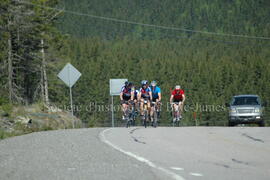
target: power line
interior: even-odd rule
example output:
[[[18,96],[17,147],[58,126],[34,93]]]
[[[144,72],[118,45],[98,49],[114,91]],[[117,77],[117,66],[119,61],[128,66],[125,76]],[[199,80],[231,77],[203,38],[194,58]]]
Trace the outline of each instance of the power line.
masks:
[[[226,36],[244,38],[253,39],[270,40],[270,37],[254,36],[244,35],[234,34],[220,33],[204,31],[196,30],[181,28],[164,26],[160,25],[148,24],[139,22],[131,21],[120,19],[108,17],[100,16],[89,14],[82,13],[73,11],[56,8],[54,8],[47,6],[40,5],[24,1],[17,0],[16,2],[20,3],[34,6],[42,8],[54,10],[76,15],[81,16],[85,16],[98,19],[110,21],[114,21],[114,22],[130,24],[144,26],[154,28],[164,29],[168,30],[179,31],[204,34],[219,36]]]

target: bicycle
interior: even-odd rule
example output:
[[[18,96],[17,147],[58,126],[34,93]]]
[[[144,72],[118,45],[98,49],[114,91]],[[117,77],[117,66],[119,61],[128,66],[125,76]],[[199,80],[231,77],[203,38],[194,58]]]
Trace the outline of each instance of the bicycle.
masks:
[[[173,119],[172,123],[173,127],[178,126],[179,128],[180,124],[180,120],[183,118],[180,116],[180,102],[173,102],[172,105],[172,113]],[[174,103],[176,106],[176,112],[174,109]]]
[[[143,118],[142,116],[143,124],[143,125],[146,129],[147,125],[148,121],[149,121],[149,117],[148,104],[148,100],[146,99],[144,99],[143,104]]]

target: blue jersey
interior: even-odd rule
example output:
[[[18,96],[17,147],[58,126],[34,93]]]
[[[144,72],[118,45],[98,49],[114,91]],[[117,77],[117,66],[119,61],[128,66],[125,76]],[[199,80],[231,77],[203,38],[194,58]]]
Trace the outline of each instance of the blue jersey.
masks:
[[[150,86],[152,93],[153,98],[159,98],[159,93],[161,93],[161,89],[157,86],[155,86],[155,88],[152,86]]]

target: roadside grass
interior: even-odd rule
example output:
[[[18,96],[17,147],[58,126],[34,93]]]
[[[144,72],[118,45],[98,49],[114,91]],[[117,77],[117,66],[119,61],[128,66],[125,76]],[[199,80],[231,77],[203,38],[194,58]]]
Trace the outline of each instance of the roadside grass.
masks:
[[[3,130],[0,129],[0,140],[10,137],[17,136],[13,133],[7,132]]]
[[[16,123],[15,128],[14,126],[14,131],[10,132],[8,132],[2,129],[0,129],[0,140],[1,140],[12,137],[17,136],[33,133],[34,132],[47,131],[56,130],[53,128],[48,126],[44,126],[40,128],[32,127],[28,127],[23,124],[19,123]]]

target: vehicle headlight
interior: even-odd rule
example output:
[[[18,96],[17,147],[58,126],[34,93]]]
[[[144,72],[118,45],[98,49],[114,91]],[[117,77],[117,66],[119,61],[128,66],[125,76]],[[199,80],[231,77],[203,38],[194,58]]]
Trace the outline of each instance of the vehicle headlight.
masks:
[[[256,108],[255,111],[255,113],[260,113],[262,111],[258,108]]]
[[[230,113],[236,113],[236,108],[232,108],[231,110],[230,108]]]

